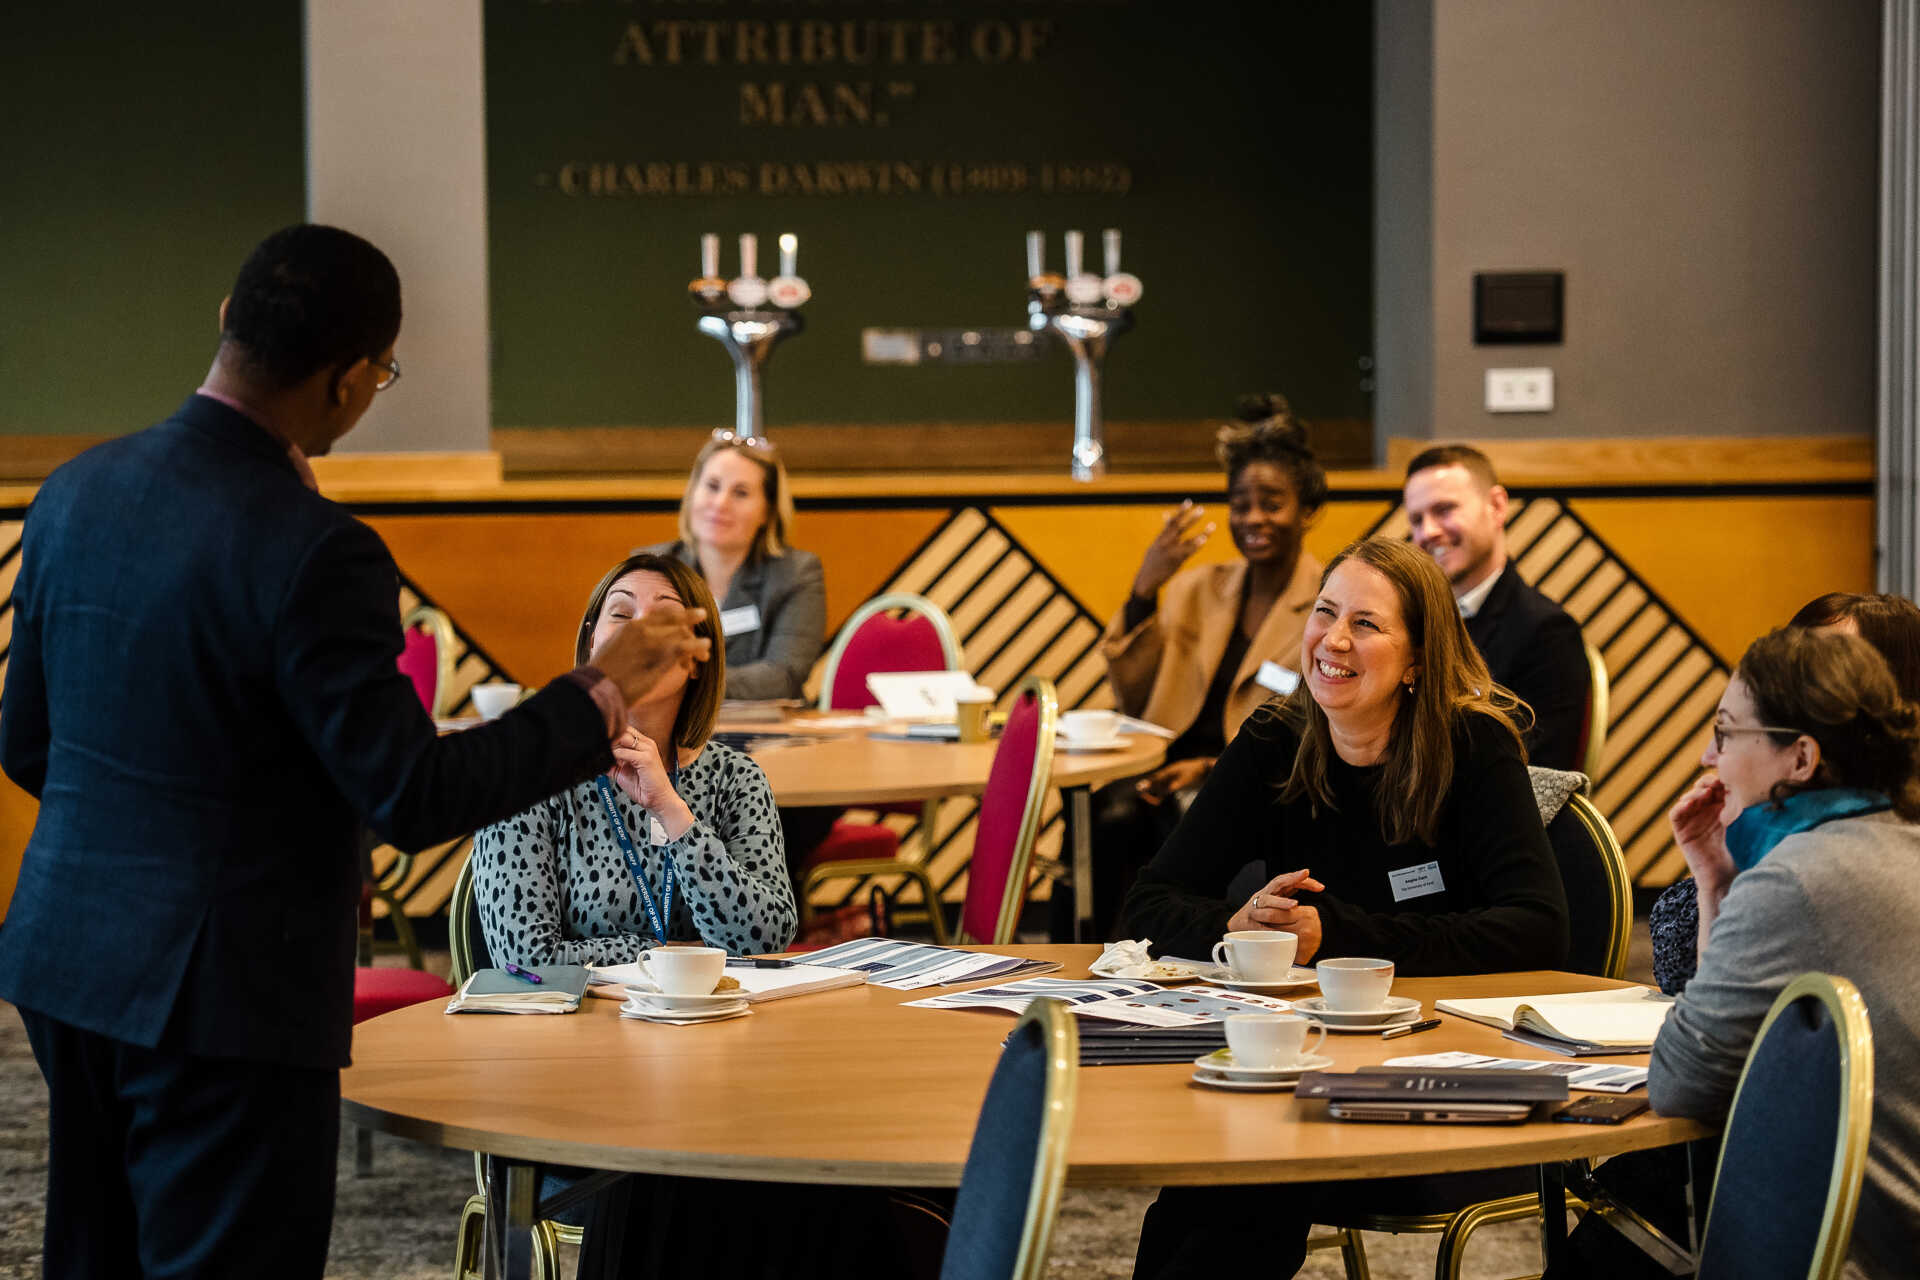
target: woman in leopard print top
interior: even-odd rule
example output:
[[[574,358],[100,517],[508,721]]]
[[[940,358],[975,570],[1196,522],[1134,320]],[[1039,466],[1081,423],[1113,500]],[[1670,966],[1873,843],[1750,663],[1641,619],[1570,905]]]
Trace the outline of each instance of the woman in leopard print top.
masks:
[[[487,948],[495,962],[621,964],[662,941],[707,943],[735,954],[784,950],[798,923],[775,806],[765,776],[747,755],[708,740],[724,686],[724,651],[717,642],[709,663],[678,666],[630,710],[630,730],[615,746],[608,790],[638,856],[654,907],[650,911],[623,855],[598,781],[581,784],[475,834],[473,858],[477,901]],[[671,558],[636,554],[606,574],[590,600],[576,642],[576,662],[584,663],[606,635],[660,598],[706,610],[705,635],[719,614],[699,575]]]

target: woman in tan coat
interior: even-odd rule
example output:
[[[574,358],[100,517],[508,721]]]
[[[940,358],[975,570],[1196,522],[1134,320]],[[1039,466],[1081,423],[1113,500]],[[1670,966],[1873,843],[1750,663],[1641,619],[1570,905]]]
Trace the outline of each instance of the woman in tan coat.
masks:
[[[1162,530],[1147,549],[1126,603],[1102,636],[1110,683],[1118,709],[1175,731],[1164,766],[1148,775],[1107,785],[1094,795],[1094,926],[1099,937],[1108,936],[1131,881],[1177,824],[1183,795],[1197,788],[1242,722],[1263,702],[1293,689],[1307,614],[1318,590],[1323,566],[1301,548],[1304,532],[1316,519],[1327,495],[1327,478],[1308,441],[1307,428],[1278,394],[1243,399],[1236,422],[1219,430],[1217,452],[1228,478],[1228,530],[1241,559],[1180,570],[1216,529],[1192,501],[1169,513]]]

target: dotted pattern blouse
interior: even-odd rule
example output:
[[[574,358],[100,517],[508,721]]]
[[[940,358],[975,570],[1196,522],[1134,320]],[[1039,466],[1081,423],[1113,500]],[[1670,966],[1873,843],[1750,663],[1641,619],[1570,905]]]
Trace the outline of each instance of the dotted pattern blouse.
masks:
[[[594,783],[589,780],[475,834],[473,856],[477,903],[487,947],[495,964],[624,964],[661,940],[655,937]],[[677,878],[669,941],[707,943],[735,954],[783,950],[795,934],[797,919],[773,797],[762,771],[746,754],[712,741],[679,774],[679,791],[696,820],[679,839],[657,847],[650,842],[648,813],[616,785],[616,804],[631,835],[657,901],[663,889],[666,859],[671,858]]]

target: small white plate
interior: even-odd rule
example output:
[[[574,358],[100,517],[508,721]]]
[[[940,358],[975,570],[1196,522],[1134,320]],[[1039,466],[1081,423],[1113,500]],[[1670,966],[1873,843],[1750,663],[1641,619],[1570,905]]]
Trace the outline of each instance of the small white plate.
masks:
[[[699,1011],[745,1002],[745,993],[739,990],[696,995],[673,995],[634,986],[627,986],[628,1001],[643,1001],[660,1010]]]
[[[1072,752],[1095,752],[1119,749],[1128,745],[1128,738],[1124,735],[1116,734],[1108,738],[1100,739],[1069,738],[1063,735],[1056,735],[1055,745],[1056,749]]]
[[[624,1004],[620,1015],[625,1019],[664,1023],[684,1023],[717,1021],[750,1015],[752,1011],[751,1006],[743,1001],[734,1006],[710,1009],[706,1011],[670,1011]]]
[[[1196,1058],[1195,1065],[1209,1072],[1235,1080],[1255,1080],[1271,1082],[1284,1079],[1291,1081],[1306,1071],[1323,1069],[1334,1065],[1334,1059],[1325,1055],[1309,1054],[1290,1066],[1263,1068],[1236,1065],[1233,1061],[1230,1049],[1223,1048]]]
[[[1295,965],[1284,980],[1259,982],[1222,977],[1211,980],[1217,985],[1243,991],[1260,992],[1287,990],[1313,985],[1318,981],[1315,969]]]
[[[1422,1007],[1419,1001],[1405,997],[1389,997],[1384,1008],[1370,1011],[1333,1011],[1325,1008],[1324,996],[1294,1001],[1295,1011],[1322,1023],[1329,1032],[1358,1031],[1376,1031],[1419,1019]]]
[[[1193,1083],[1210,1088],[1235,1091],[1292,1091],[1297,1083],[1298,1075],[1271,1079],[1235,1079],[1207,1069],[1196,1069],[1190,1078]]]

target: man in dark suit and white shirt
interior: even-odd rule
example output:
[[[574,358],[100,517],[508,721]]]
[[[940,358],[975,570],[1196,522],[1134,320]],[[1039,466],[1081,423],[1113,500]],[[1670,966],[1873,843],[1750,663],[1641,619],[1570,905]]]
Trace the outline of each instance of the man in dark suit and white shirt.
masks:
[[[1536,720],[1526,739],[1530,763],[1560,769],[1578,769],[1591,679],[1579,626],[1564,610],[1524,582],[1506,553],[1505,528],[1509,499],[1486,455],[1466,445],[1444,445],[1424,450],[1408,464],[1403,498],[1415,544],[1433,556],[1447,576],[1469,632],[1496,680],[1528,704]]]
[[[709,656],[698,614],[665,605],[635,620],[576,668],[491,725],[441,738],[401,673],[397,568],[376,533],[318,493],[306,458],[326,452],[399,377],[400,285],[390,261],[370,243],[332,227],[296,226],[272,235],[250,254],[221,309],[221,345],[205,382],[167,422],[93,448],[47,478],[26,517],[0,726],[0,766],[41,805],[0,936],[0,997],[17,1005],[51,1096],[44,1270],[47,1276],[321,1276],[328,1249],[338,1131],[339,1070],[349,1059],[361,823],[409,849],[494,822],[612,766],[610,745],[628,732],[625,711],[676,661]]]

